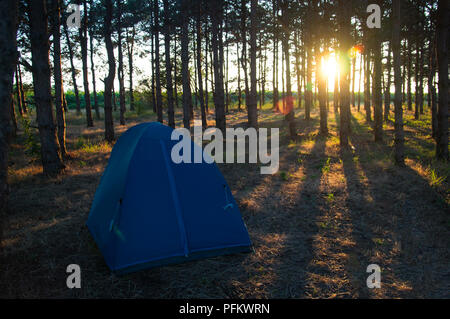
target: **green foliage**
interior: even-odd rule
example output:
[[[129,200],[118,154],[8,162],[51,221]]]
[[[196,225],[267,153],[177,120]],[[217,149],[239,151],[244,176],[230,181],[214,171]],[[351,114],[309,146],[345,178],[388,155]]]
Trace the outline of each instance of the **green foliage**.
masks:
[[[435,169],[432,169],[430,173],[430,177],[431,181],[430,182],[430,186],[434,187],[438,187],[445,181],[447,177],[445,176],[441,176],[439,177]]]
[[[284,181],[288,181],[290,177],[291,174],[287,173],[289,172],[284,171],[280,171],[280,178]]]
[[[24,116],[20,118],[21,124],[24,132],[25,142],[24,141],[25,149],[25,153],[30,156],[33,157],[39,157],[41,154],[41,146],[39,141],[36,135],[35,135],[31,126],[31,120]]]
[[[325,174],[329,172],[330,170],[330,165],[331,159],[332,158],[328,157],[325,163],[322,168],[322,174]]]

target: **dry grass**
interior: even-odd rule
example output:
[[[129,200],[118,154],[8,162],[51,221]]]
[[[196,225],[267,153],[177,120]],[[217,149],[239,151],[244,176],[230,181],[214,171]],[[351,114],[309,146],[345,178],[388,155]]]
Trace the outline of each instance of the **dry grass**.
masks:
[[[393,125],[387,123],[385,144],[373,144],[369,127],[363,123],[364,115],[354,111],[352,144],[356,150],[342,153],[339,149],[335,116],[330,114],[330,135],[326,138],[318,136],[317,113],[309,124],[298,113],[299,140],[289,141],[283,117],[266,110],[260,112],[261,126],[285,128],[281,131],[280,172],[272,176],[260,175],[258,165],[224,164],[220,167],[238,202],[255,248],[254,253],[226,256],[166,267],[147,270],[121,277],[113,275],[106,266],[85,225],[92,200],[112,147],[103,142],[103,124],[97,121],[95,128],[85,129],[82,117],[70,115],[68,119],[68,147],[72,157],[63,176],[49,180],[42,177],[39,161],[24,155],[21,137],[12,145],[10,166],[11,206],[5,224],[1,261],[0,296],[8,298],[54,297],[113,298],[291,298],[448,298],[450,289],[450,229],[448,167],[431,159],[433,144],[425,129],[428,117],[421,122],[411,121],[411,114],[407,114],[407,167],[398,169],[391,162]],[[370,290],[366,287],[366,267],[373,262],[382,267],[382,289]],[[82,289],[66,289],[66,266],[73,263],[80,264],[82,271]],[[229,126],[242,125],[247,114],[233,111],[228,117]],[[139,121],[136,116],[126,127],[116,127],[118,135]],[[140,121],[154,120],[153,116],[147,114]],[[438,184],[435,177],[444,177]],[[177,112],[178,124],[182,119]]]

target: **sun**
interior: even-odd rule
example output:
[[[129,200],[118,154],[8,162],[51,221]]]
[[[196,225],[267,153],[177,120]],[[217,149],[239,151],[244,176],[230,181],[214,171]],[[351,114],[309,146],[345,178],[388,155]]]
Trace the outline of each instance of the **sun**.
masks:
[[[322,74],[328,81],[329,87],[333,87],[336,74],[338,71],[338,65],[335,57],[333,53],[325,57],[322,57],[322,66],[321,70]]]

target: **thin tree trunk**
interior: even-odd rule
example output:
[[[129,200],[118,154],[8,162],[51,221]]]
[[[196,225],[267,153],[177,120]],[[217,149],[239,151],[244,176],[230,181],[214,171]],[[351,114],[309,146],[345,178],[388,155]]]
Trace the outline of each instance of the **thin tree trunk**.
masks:
[[[87,50],[87,1],[83,0],[84,13],[83,16],[82,26],[79,30],[80,41],[81,45],[82,64],[84,91],[84,95],[86,115],[87,127],[94,127],[91,111],[90,95],[89,86],[88,73]]]
[[[412,71],[412,49],[410,41],[408,39],[408,44],[407,48],[408,52],[408,57],[407,76],[407,89],[406,87],[407,95],[407,108],[410,112],[412,109],[412,91],[411,87]]]
[[[340,78],[340,144],[341,148],[347,148],[349,144],[349,130],[348,132],[350,118],[348,118],[350,106],[350,89],[349,91],[350,83],[350,60],[347,53],[351,47],[351,8],[352,4],[347,0],[339,0],[338,5],[338,21],[340,28],[339,34],[340,52],[341,73]]]
[[[404,166],[404,142],[403,119],[402,94],[402,85],[401,62],[401,42],[400,38],[401,26],[401,0],[393,0],[393,34],[392,43],[394,70],[394,80],[395,90],[394,105],[395,119],[394,128],[395,132],[394,141],[394,153],[396,165]]]
[[[219,28],[223,21],[223,2],[219,0],[213,0],[212,3],[211,13],[212,23],[212,49],[213,53],[214,79],[215,90],[214,94],[214,98],[216,127],[223,132],[225,132],[226,126],[226,121],[224,105],[224,89],[222,73],[221,71],[223,67],[223,60],[219,57],[221,56],[220,39],[220,33]]]
[[[133,77],[134,71],[133,73],[134,68],[133,64],[134,60],[133,61],[134,46],[135,36],[136,32],[134,24],[132,27],[131,37],[130,34],[129,36],[128,29],[126,29],[126,36],[127,42],[126,40],[127,50],[128,59],[129,71],[129,85],[130,105],[130,109],[131,111],[135,111],[135,105],[133,89]]]
[[[118,51],[118,69],[117,71],[119,83],[119,94],[120,116],[120,125],[125,125],[125,120],[126,104],[125,95],[124,72],[123,54],[122,33],[122,21],[123,5],[122,0],[118,0],[117,3],[118,10],[117,15],[117,22],[118,20],[117,27],[118,39],[117,43]]]
[[[193,107],[192,104],[192,96],[190,84],[189,57],[189,36],[188,29],[189,19],[188,15],[189,5],[188,0],[182,0],[182,17],[183,15],[181,42],[182,73],[183,85],[183,123],[185,128],[190,129],[191,120],[193,119],[191,116]],[[214,70],[217,72],[219,70]]]
[[[154,36],[154,32],[152,29],[151,36],[151,67],[152,65],[151,72],[151,89],[152,101],[153,113],[157,113],[156,101],[155,82],[155,53]],[[154,25],[154,14],[152,10],[151,15],[152,25]]]
[[[374,89],[373,93],[374,97],[373,99],[374,103],[374,136],[375,142],[383,142],[383,117],[382,88],[381,84],[382,72],[382,65],[381,58],[382,60],[381,47],[381,34],[379,29],[375,29],[374,42],[373,53],[374,51]]]
[[[99,120],[101,119],[100,114],[97,92],[96,87],[96,78],[95,73],[94,56],[93,35],[92,26],[89,30],[90,51],[90,60],[91,64],[92,82],[93,87],[94,103],[94,109],[96,113],[96,119]],[[92,16],[93,13],[92,8],[93,4],[93,0],[90,0],[91,10],[90,14],[88,15]]]
[[[81,114],[81,106],[80,102],[78,86],[76,80],[76,71],[74,63],[74,57],[73,48],[70,39],[68,31],[67,23],[63,23],[63,29],[66,37],[70,63],[71,67],[72,82],[73,84],[76,103],[76,111],[78,115]]]
[[[370,48],[366,46],[365,59],[365,70],[364,75],[365,79],[364,98],[364,106],[366,114],[366,121],[367,123],[371,123],[372,119],[371,112],[371,104],[370,79]]]
[[[361,52],[360,56],[359,71],[358,88],[358,112],[360,112],[361,102],[361,83],[362,79],[363,61],[363,55]]]
[[[168,109],[168,123],[170,127],[175,128],[174,107],[174,100],[172,78],[172,65],[170,57],[171,29],[170,13],[169,2],[168,0],[164,0],[164,18],[165,54],[166,78],[166,86]]]
[[[64,96],[63,82],[61,64],[61,50],[60,35],[61,13],[60,0],[52,0],[52,12],[53,50],[54,75],[55,89],[55,106],[56,110],[57,132],[61,155],[64,160],[67,156],[66,145],[66,127],[65,114],[63,104],[63,94]]]
[[[16,116],[15,111],[14,98],[12,93],[11,95],[10,111],[11,119],[10,117],[11,122],[11,126],[12,128],[11,133],[11,137],[15,138],[17,135],[18,128]]]
[[[448,149],[449,137],[448,112],[449,104],[448,95],[449,91],[448,78],[448,53],[449,47],[448,42],[449,36],[448,31],[449,27],[448,27],[450,19],[449,14],[449,0],[439,0],[438,5],[437,36],[437,58],[439,77],[439,96],[437,121],[436,156],[439,159],[447,161],[449,160],[449,153]]]
[[[113,118],[112,113],[112,97],[111,99],[113,85],[115,74],[116,63],[115,62],[113,46],[111,38],[111,23],[113,15],[113,7],[112,0],[104,0],[106,8],[106,14],[104,18],[105,34],[105,43],[107,51],[108,59],[108,65],[109,67],[108,74],[104,81],[105,85],[104,99],[105,125],[105,140],[111,143],[113,142],[115,137],[114,130]]]
[[[28,111],[27,108],[27,104],[23,87],[22,75],[21,68],[20,64],[18,63],[17,67],[19,75],[19,85],[21,97],[22,104],[22,108],[25,115]]]
[[[249,104],[247,109],[248,113],[248,121],[249,127],[258,128],[257,99],[257,64],[256,57],[257,43],[256,34],[257,24],[256,20],[257,0],[251,0],[251,5],[250,24],[251,22],[250,31],[250,73],[251,89],[250,96],[248,100]]]
[[[236,44],[237,60],[237,70],[238,74],[237,77],[237,81],[238,89],[237,87],[238,93],[238,111],[241,111],[242,103],[242,96],[241,83],[240,60],[239,47],[239,43],[237,40]]]
[[[163,123],[162,96],[161,85],[160,57],[159,38],[160,27],[159,24],[159,11],[158,0],[154,0],[154,19],[155,35],[154,33],[155,39],[155,66],[156,88],[156,100],[157,120],[161,123]]]
[[[32,57],[34,96],[37,112],[37,117],[41,146],[41,157],[44,175],[55,176],[59,174],[64,167],[61,159],[58,140],[56,134],[56,129],[53,112],[53,105],[51,93],[51,82],[49,58],[48,26],[46,0],[37,0],[30,2],[30,34]]]
[[[389,118],[390,110],[391,97],[390,93],[391,81],[391,58],[392,44],[390,40],[389,45],[387,60],[387,79],[385,91],[384,112],[384,121],[388,122]]]
[[[197,39],[197,57],[196,55],[197,62],[197,66],[198,84],[200,104],[201,111],[202,125],[203,129],[206,129],[207,125],[206,113],[204,95],[203,88],[202,67],[201,58],[202,50],[201,46],[202,40],[201,18],[202,10],[202,2],[199,0],[197,10],[198,10],[197,15],[197,23],[196,27]]]
[[[16,96],[17,104],[20,116],[23,116],[24,112],[23,113],[22,103],[23,105],[22,101],[20,89],[19,73],[18,69],[19,63],[17,63],[16,66],[15,76],[16,84]]]

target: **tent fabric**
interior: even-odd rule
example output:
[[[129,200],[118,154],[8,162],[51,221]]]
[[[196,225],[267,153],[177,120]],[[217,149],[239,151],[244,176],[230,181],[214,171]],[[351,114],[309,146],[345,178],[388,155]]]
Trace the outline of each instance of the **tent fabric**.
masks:
[[[113,148],[109,161],[96,192],[88,219],[87,225],[109,268],[117,273],[125,273],[147,268],[237,252],[247,252],[251,250],[251,242],[237,205],[225,180],[215,163],[187,163],[175,164],[171,159],[171,148],[177,141],[171,141],[172,128],[158,123],[144,123],[131,128],[120,137]],[[199,147],[191,141],[192,150]]]

